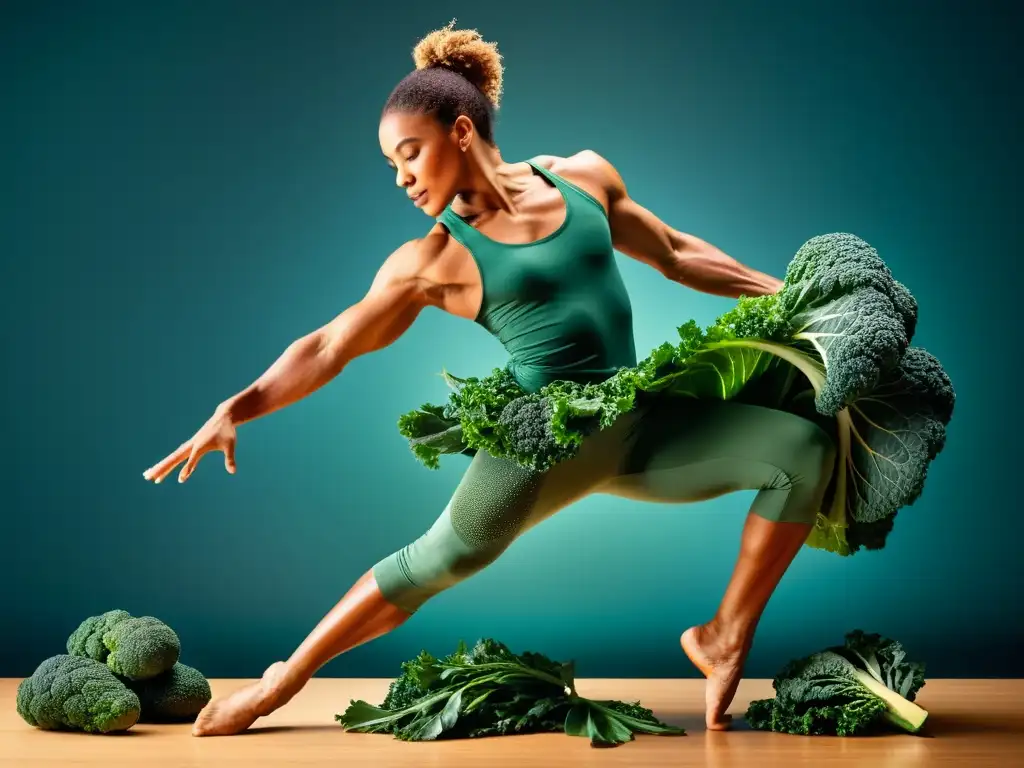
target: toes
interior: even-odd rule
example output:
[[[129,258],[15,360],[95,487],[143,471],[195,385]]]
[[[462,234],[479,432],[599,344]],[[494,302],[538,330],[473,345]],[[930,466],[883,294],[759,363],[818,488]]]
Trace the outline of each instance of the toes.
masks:
[[[714,718],[709,718],[706,723],[706,727],[710,730],[722,731],[731,729],[732,724],[732,715],[727,714]]]
[[[214,725],[219,707],[219,702],[210,702],[200,711],[193,724],[192,731],[192,736],[209,736],[214,730]]]

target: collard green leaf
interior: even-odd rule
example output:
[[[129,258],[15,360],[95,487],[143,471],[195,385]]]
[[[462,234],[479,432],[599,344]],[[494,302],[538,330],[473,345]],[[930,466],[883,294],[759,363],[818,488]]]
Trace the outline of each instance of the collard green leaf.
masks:
[[[402,665],[403,675],[391,683],[384,705],[379,708],[362,701],[352,701],[346,711],[335,718],[347,729],[360,732],[389,733],[403,740],[434,740],[444,738],[469,738],[508,734],[583,730],[594,746],[612,746],[632,739],[635,732],[681,736],[686,731],[662,723],[638,703],[588,700],[575,694],[575,662],[558,662],[534,651],[515,655],[504,645],[486,637],[469,650],[462,642],[454,653],[438,660],[425,651]]]

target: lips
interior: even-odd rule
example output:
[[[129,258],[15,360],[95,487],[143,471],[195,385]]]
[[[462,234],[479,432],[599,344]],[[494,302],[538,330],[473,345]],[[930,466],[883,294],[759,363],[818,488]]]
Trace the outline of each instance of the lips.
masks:
[[[410,198],[414,204],[418,207],[425,201],[426,197],[426,190],[425,190],[414,196],[410,196]]]

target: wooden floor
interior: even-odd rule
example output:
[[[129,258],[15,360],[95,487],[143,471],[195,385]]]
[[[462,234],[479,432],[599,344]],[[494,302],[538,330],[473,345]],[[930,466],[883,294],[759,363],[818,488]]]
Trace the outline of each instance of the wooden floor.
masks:
[[[347,733],[333,719],[354,698],[380,704],[390,681],[381,679],[315,679],[288,706],[255,724],[246,734],[233,737],[193,738],[189,725],[138,725],[123,735],[96,735],[41,731],[27,725],[14,710],[18,679],[0,679],[0,767],[39,768],[74,766],[125,766],[153,768],[332,766],[418,766],[490,768],[525,765],[534,768],[569,768],[573,766],[650,766],[773,767],[879,765],[885,768],[953,766],[1011,768],[1024,765],[1024,680],[929,680],[917,699],[931,713],[921,735],[900,734],[866,738],[804,737],[751,731],[740,720],[731,732],[707,732],[703,725],[703,682],[698,680],[580,679],[576,687],[585,697],[640,700],[664,721],[687,728],[685,736],[639,736],[637,740],[611,749],[593,749],[586,738],[547,734],[429,742],[401,742],[388,735]],[[741,714],[749,700],[772,695],[769,680],[743,680],[731,712]],[[211,680],[214,695],[225,694],[249,681]]]

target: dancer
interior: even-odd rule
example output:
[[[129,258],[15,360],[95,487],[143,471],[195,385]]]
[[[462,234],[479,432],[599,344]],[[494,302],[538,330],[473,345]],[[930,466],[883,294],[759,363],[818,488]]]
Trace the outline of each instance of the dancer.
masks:
[[[453,24],[428,34],[412,51],[416,68],[398,84],[385,104],[378,130],[383,154],[412,203],[435,221],[424,237],[402,244],[386,259],[365,296],[322,327],[296,340],[256,382],[222,403],[193,437],[143,474],[158,483],[183,464],[177,479],[184,483],[207,452],[223,451],[227,472],[235,473],[236,427],[306,397],[339,375],[354,358],[386,347],[400,337],[427,306],[476,322],[502,342],[510,355],[509,369],[526,392],[556,380],[601,381],[620,368],[636,365],[630,300],[615,262],[614,250],[646,263],[683,286],[725,297],[764,295],[781,289],[782,281],[745,266],[700,238],[674,230],[632,199],[614,166],[592,150],[509,163],[502,157],[491,130],[501,93],[503,63],[495,45]],[[447,506],[421,537],[370,567],[286,660],[273,663],[258,682],[212,702],[199,714],[192,731],[198,736],[236,734],[289,701],[322,666],[340,654],[397,628],[434,596],[485,568],[524,532],[575,501],[595,492],[670,503],[698,501],[738,490],[759,491],[744,525],[735,569],[715,616],[681,633],[681,648],[706,678],[706,727],[722,730],[759,620],[771,594],[810,532],[833,467],[834,449],[829,437],[814,423],[783,411],[732,402],[665,400],[647,402],[585,439],[576,455],[541,473],[481,452],[475,455]]]

